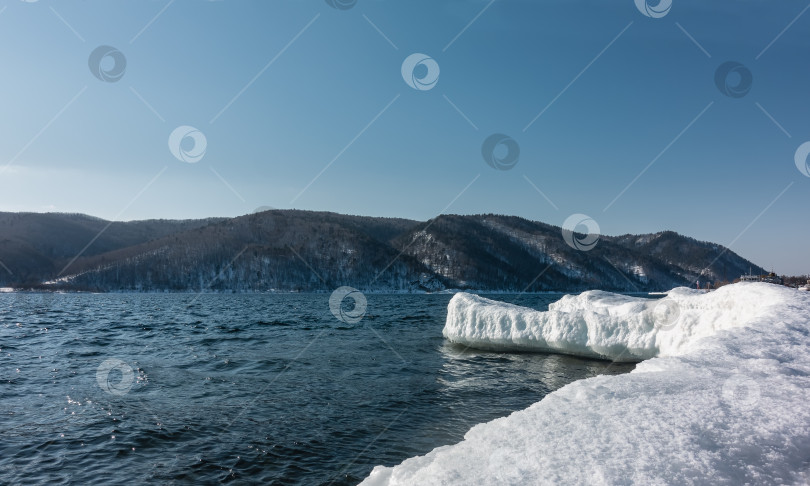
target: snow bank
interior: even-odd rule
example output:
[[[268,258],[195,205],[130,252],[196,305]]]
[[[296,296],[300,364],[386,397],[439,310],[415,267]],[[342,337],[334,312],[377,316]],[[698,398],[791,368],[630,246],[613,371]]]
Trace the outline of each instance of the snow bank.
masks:
[[[654,357],[683,354],[700,338],[712,335],[718,331],[741,325],[766,311],[764,304],[771,298],[770,287],[748,286],[710,293],[684,288],[673,289],[664,299],[653,300],[598,291],[585,292],[579,295],[568,295],[551,305],[545,313],[464,293],[458,294],[450,301],[444,336],[452,342],[478,348],[511,351],[545,351],[621,361],[640,361]]]
[[[597,377],[568,384],[527,409],[472,428],[459,444],[441,447],[392,468],[378,466],[362,484],[366,486],[426,485],[629,484],[807,484],[810,479],[810,344],[810,294],[766,283],[735,284],[704,295],[678,288],[666,298],[677,304],[677,318],[670,312],[651,312],[652,302],[597,291],[562,299],[545,314],[468,295],[457,296],[451,301],[445,334],[458,342],[504,349],[552,350],[593,356],[620,357],[624,346],[634,359],[653,358],[639,364],[631,374]]]

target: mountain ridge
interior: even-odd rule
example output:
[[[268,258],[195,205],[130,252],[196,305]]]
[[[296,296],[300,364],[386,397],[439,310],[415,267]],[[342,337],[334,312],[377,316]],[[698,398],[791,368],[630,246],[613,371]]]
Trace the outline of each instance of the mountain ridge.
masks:
[[[0,285],[21,288],[115,291],[323,291],[346,285],[365,290],[388,291],[434,291],[446,289],[469,289],[513,292],[603,290],[639,292],[664,290],[700,282],[729,280],[749,270],[764,272],[762,268],[718,244],[702,241],[670,231],[638,235],[602,236],[592,251],[578,251],[565,242],[560,227],[519,217],[491,214],[467,215],[442,215],[424,222],[400,218],[383,218],[298,210],[269,210],[232,218],[111,222],[85,215],[52,213],[0,213],[0,263]]]

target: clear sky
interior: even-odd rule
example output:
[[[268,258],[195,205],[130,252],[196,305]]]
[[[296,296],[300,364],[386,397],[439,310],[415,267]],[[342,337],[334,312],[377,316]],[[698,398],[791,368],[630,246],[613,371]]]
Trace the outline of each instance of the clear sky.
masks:
[[[264,206],[426,219],[442,213],[503,213],[560,225],[574,212],[596,219],[603,234],[646,233],[668,229],[725,245],[761,265],[787,274],[810,273],[810,179],[793,160],[798,148],[810,139],[810,14],[806,0],[717,1],[683,0],[645,5],[643,0],[413,0],[403,1],[357,0],[325,0],[21,1],[0,1],[0,125],[0,211],[83,212],[108,219],[181,218],[242,215]],[[489,166],[481,150],[492,134],[504,134],[496,144]]]

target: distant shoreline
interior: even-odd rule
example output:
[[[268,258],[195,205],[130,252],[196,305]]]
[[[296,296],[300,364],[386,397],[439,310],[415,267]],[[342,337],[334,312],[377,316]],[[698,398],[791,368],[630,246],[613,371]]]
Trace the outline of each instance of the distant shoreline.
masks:
[[[56,289],[52,290],[42,289],[27,289],[4,287],[0,287],[0,294],[111,294],[140,294],[149,295],[156,294],[163,295],[167,294],[198,295],[286,295],[307,294],[318,295],[331,294],[333,290],[322,290],[292,291],[288,290],[268,291],[209,290],[203,292],[186,290],[181,291],[165,290],[96,290]],[[366,290],[358,289],[361,293],[373,295],[453,295],[460,292],[475,294],[500,295],[566,295],[601,289],[572,290],[568,291],[548,291],[526,292],[477,289],[459,289],[445,290],[433,292],[417,290]],[[629,292],[620,292],[605,290],[609,292],[627,295],[665,296],[669,291]]]
[[[427,222],[293,210],[270,210],[233,218],[181,221],[107,222],[83,215],[0,213],[0,232],[5,240],[0,249],[0,286],[36,290],[106,291],[127,290],[198,292],[200,288],[221,291],[327,292],[346,284],[368,292],[417,293],[471,288],[476,292],[515,293],[520,291],[562,293],[598,288],[616,292],[664,291],[681,286],[717,286],[746,273],[765,274],[766,270],[717,243],[701,241],[670,231],[632,235],[594,234],[599,243],[585,248],[571,239],[577,234],[558,226],[505,214],[441,215]]]

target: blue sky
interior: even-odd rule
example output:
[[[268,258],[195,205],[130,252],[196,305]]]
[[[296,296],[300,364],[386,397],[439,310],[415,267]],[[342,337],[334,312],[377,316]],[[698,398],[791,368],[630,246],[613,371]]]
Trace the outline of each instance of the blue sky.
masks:
[[[0,210],[82,212],[109,219],[182,218],[243,215],[263,206],[425,219],[444,213],[510,213],[558,225],[574,212],[590,215],[605,234],[644,233],[668,229],[725,245],[759,264],[787,274],[810,273],[808,208],[810,181],[793,162],[795,151],[810,138],[810,18],[805,1],[674,1],[664,16],[646,17],[634,0],[612,1],[427,0],[399,1],[359,0],[347,10],[333,8],[325,1],[10,1],[0,2],[0,100]],[[481,144],[495,132],[511,137],[521,149],[518,161],[510,170],[497,170],[484,161]],[[428,90],[412,89],[402,76],[402,62],[413,53],[426,54],[439,66],[438,82]],[[115,83],[96,78],[88,65],[92,51],[110,45],[126,59],[122,76]],[[727,61],[738,62],[753,81],[742,97],[726,96],[715,83],[716,70]],[[169,135],[180,126],[192,127],[205,137],[205,152],[186,137],[175,154],[203,155],[195,164],[179,160],[169,147]],[[114,71],[114,58],[106,55],[94,74]],[[739,68],[724,78],[732,89],[739,83]],[[416,67],[417,79],[427,74],[424,66]]]

